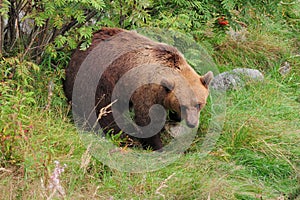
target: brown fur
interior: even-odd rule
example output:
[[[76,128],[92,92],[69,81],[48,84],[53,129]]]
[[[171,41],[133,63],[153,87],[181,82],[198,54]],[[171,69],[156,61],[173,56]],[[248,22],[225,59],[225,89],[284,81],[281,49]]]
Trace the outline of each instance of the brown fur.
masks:
[[[123,75],[130,70],[141,65],[152,64],[159,64],[172,69],[175,72],[179,72],[189,83],[196,98],[190,99],[189,96],[176,80],[172,74],[165,74],[165,79],[161,85],[151,84],[144,85],[136,90],[130,99],[135,116],[134,119],[136,124],[140,126],[145,126],[150,123],[150,118],[148,115],[150,107],[154,104],[159,104],[163,105],[165,109],[175,111],[176,115],[174,118],[180,121],[181,109],[178,100],[175,96],[175,92],[180,94],[184,99],[181,106],[184,106],[182,115],[188,126],[193,127],[197,126],[199,121],[199,112],[206,103],[206,99],[208,95],[208,85],[213,75],[210,73],[201,77],[190,67],[181,54],[176,48],[160,43],[154,42],[136,33],[114,28],[103,28],[95,33],[93,38],[92,45],[85,51],[76,50],[73,54],[69,65],[66,71],[66,79],[64,83],[64,90],[69,101],[72,101],[72,92],[75,78],[80,66],[89,53],[100,43],[118,37],[120,41],[125,40],[132,41],[132,50],[124,54],[114,61],[106,70],[99,81],[95,97],[97,114],[101,108],[108,105],[111,101],[112,92],[116,84]],[[112,114],[110,114],[99,121],[102,128],[113,129],[116,134],[121,129],[115,124]],[[145,146],[149,146],[156,150],[162,148],[162,144],[160,140],[159,134],[152,137],[141,140]],[[113,43],[115,48],[123,48],[121,43]],[[119,37],[118,33],[130,33]],[[94,68],[102,67],[95,64]],[[135,76],[132,80],[136,80]],[[166,85],[171,89],[166,88]]]

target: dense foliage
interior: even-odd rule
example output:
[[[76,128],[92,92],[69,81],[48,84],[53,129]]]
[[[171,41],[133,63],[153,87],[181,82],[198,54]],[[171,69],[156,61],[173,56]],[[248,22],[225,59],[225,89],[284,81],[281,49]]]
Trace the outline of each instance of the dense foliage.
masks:
[[[206,36],[205,32],[208,27],[212,27],[218,30],[220,26],[215,27],[217,18],[224,17],[229,21],[231,27],[238,28],[251,22],[245,20],[244,16],[250,13],[258,10],[272,18],[281,14],[286,18],[286,22],[293,26],[297,26],[295,22],[299,17],[292,9],[297,9],[297,1],[291,1],[283,2],[278,0],[272,1],[267,0],[261,1],[256,0],[252,1],[238,0],[203,0],[199,1],[173,0],[162,0],[158,1],[148,0],[120,0],[116,1],[100,0],[57,0],[53,1],[39,0],[30,1],[26,0],[3,0],[0,11],[2,20],[1,37],[2,44],[1,48],[4,56],[9,56],[18,55],[22,59],[26,58],[35,60],[39,63],[47,57],[57,58],[57,51],[64,48],[71,49],[77,47],[78,41],[83,41],[81,48],[85,48],[88,46],[92,32],[102,26],[119,27],[128,29],[132,29],[140,27],[151,26],[175,29],[193,34],[195,38],[200,39]]]

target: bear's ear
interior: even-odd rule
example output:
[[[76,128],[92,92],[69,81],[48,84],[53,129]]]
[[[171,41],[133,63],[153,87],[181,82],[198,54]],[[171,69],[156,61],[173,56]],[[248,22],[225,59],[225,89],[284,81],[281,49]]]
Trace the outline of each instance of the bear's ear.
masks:
[[[175,85],[174,81],[171,81],[165,78],[164,77],[161,81],[161,84],[166,90],[168,92],[172,91],[174,89]]]
[[[209,85],[213,78],[213,73],[210,71],[205,74],[206,75],[201,76],[200,80],[205,87],[208,88]]]

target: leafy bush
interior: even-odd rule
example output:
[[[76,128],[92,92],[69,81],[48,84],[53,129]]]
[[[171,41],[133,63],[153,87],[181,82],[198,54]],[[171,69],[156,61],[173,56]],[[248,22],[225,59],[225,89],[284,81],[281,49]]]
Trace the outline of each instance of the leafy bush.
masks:
[[[300,18],[296,11],[298,7],[297,1],[282,2],[278,0],[274,1],[264,0],[264,1],[226,0],[218,0],[220,1],[208,0],[189,1],[181,0],[164,0],[160,1],[144,0],[124,0],[114,1],[102,0],[98,1],[74,0],[67,1],[63,0],[48,1],[44,0],[40,1],[35,0],[31,1],[22,0],[17,2],[10,0],[4,0],[0,10],[1,16],[4,20],[4,26],[0,31],[1,38],[4,39],[3,48],[3,56],[10,56],[20,54],[22,59],[26,58],[35,60],[39,63],[48,56],[55,56],[58,50],[66,49],[68,50],[76,48],[79,41],[83,41],[81,48],[87,48],[91,39],[92,32],[102,26],[119,27],[129,29],[148,26],[175,29],[185,32],[192,33],[197,40],[207,36],[207,28],[211,27],[218,30],[228,23],[231,27],[240,27],[242,22],[251,23],[257,18],[244,18],[243,16],[258,12],[264,14],[260,17],[273,17],[283,14],[287,22],[294,28],[300,28],[296,20]],[[222,16],[229,21],[224,24],[216,23]]]
[[[18,152],[16,149],[20,143],[27,140],[31,131],[30,116],[28,116],[28,112],[32,106],[36,106],[36,95],[33,91],[34,73],[39,70],[38,66],[30,62],[22,62],[16,58],[2,59],[0,62],[1,67],[0,72],[0,97],[1,95],[0,104],[0,144],[1,142],[0,160],[8,160],[11,162],[17,162],[19,158],[16,152]]]
[[[40,66],[28,61],[22,61],[17,57],[13,57],[9,58],[2,58],[0,61],[1,68],[0,69],[0,140],[1,147],[0,152],[0,165],[3,161],[14,162],[21,162],[23,158],[19,155],[23,153],[17,149],[26,143],[33,133],[34,123],[31,118],[31,114],[37,112],[37,113],[44,112],[51,106],[61,108],[66,106],[65,99],[61,86],[61,80],[64,75],[63,69],[59,68],[55,69],[51,68],[46,68],[40,69]]]

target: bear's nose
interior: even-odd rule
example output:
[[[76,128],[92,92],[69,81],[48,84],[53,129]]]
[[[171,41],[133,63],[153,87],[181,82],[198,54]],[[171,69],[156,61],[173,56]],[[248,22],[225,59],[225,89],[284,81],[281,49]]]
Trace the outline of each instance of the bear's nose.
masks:
[[[189,128],[194,128],[198,126],[199,120],[199,113],[197,109],[195,108],[190,108],[186,109],[186,123]]]
[[[188,121],[186,121],[187,126],[190,128],[194,128],[198,125],[197,124],[193,123],[191,123]]]

